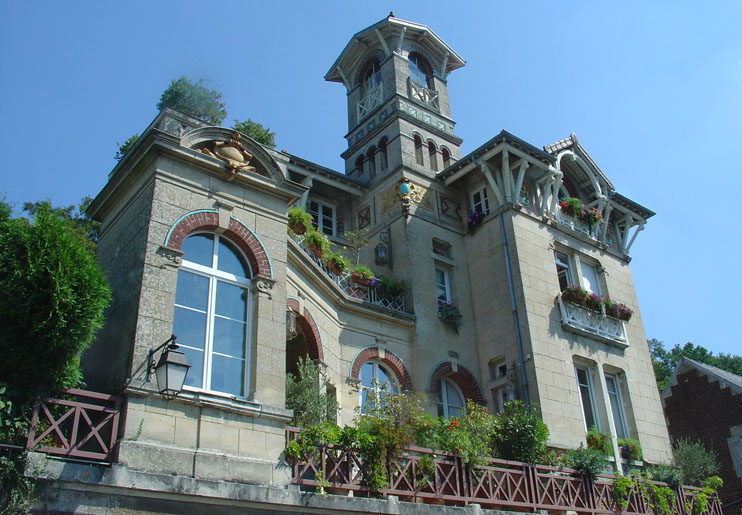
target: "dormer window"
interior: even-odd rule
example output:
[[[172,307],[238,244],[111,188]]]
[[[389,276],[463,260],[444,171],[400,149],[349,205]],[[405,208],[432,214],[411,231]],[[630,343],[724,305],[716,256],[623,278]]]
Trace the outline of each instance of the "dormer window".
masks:
[[[358,120],[365,118],[374,109],[380,105],[383,97],[383,85],[381,81],[380,61],[377,57],[373,57],[367,62],[362,70],[360,77],[360,87],[361,85],[360,97],[357,108]]]
[[[381,76],[379,59],[374,57],[365,65],[361,74],[362,96],[364,96],[376,87],[381,83]]]

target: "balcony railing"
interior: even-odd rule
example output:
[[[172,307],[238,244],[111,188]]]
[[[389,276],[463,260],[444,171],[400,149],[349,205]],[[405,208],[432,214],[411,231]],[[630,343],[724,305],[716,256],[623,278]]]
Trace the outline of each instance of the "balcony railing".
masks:
[[[378,84],[372,87],[364,88],[365,92],[364,97],[357,103],[357,116],[359,122],[361,120],[371,113],[372,110],[381,105],[383,98],[383,83],[378,82]]]
[[[350,272],[345,272],[340,275],[333,273],[323,262],[323,261],[312,253],[304,242],[304,236],[294,235],[291,236],[300,246],[308,258],[314,262],[323,272],[327,279],[336,284],[348,298],[358,300],[389,309],[394,311],[406,313],[405,306],[405,296],[403,292],[397,295],[388,295],[383,293],[379,287],[364,286],[354,283]]]
[[[439,99],[439,93],[436,91],[428,88],[408,78],[409,94],[410,98],[420,102],[430,108],[438,111],[440,110]]]
[[[573,218],[563,212],[557,206],[556,213],[556,219],[559,224],[567,226],[571,229],[584,234],[593,239],[598,239],[599,229],[599,224],[595,224],[591,230],[587,223],[581,220]]]
[[[560,513],[569,510],[587,514],[613,514],[616,503],[612,491],[612,477],[600,475],[595,481],[573,470],[487,458],[484,465],[466,465],[458,455],[410,446],[390,462],[387,472],[390,487],[377,491],[367,486],[369,472],[365,467],[363,454],[353,448],[335,445],[318,445],[310,451],[300,451],[300,457],[292,462],[292,483],[305,487],[324,488],[331,491],[377,493],[385,496],[396,495],[402,500],[415,501],[419,499],[428,502],[432,500],[455,505],[477,503],[487,509],[510,509],[530,511],[543,510]],[[690,515],[699,489],[684,487],[675,490],[675,514]],[[624,514],[645,514],[650,512],[645,496],[636,488],[629,493],[629,502]],[[704,514],[722,515],[718,499],[711,498]],[[421,471],[420,459],[427,455],[433,462],[432,470]],[[287,443],[298,438],[300,431],[296,428],[287,428]]]
[[[616,344],[620,346],[628,346],[628,341],[625,326],[623,321],[566,301],[559,295],[558,299],[562,318],[562,324],[565,329],[592,337],[596,337],[609,343]]]
[[[26,445],[27,449],[60,456],[112,462],[118,435],[119,419],[123,398],[116,396],[75,389],[70,389],[61,393],[58,398],[46,398],[39,402],[34,409],[29,433]]]

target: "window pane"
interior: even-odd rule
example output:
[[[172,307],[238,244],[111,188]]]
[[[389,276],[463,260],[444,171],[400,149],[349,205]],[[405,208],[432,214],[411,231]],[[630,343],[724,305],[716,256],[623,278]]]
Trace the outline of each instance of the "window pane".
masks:
[[[615,376],[606,374],[605,379],[611,405],[612,413],[618,438],[624,438],[628,437],[627,430],[624,421],[622,402],[621,396],[619,390],[618,391],[619,386]]]
[[[456,387],[448,381],[446,381],[445,384],[447,396],[447,399],[450,411],[452,407],[459,408],[459,413],[464,404],[464,403],[461,395]]]
[[[176,306],[174,309],[173,326],[173,332],[177,337],[177,344],[180,346],[186,346],[203,350],[205,343],[206,321],[206,314],[187,309]]]
[[[203,358],[204,354],[202,351],[183,347],[180,347],[180,350],[184,352],[187,362],[191,366],[187,373],[185,383],[183,384],[201,389],[203,386]]]
[[[187,272],[181,269],[178,273],[177,279],[175,303],[182,306],[186,306],[192,308],[205,312],[207,308],[209,280],[208,278]]]
[[[184,252],[183,259],[206,266],[212,267],[213,245],[213,235],[207,234],[195,234],[187,237],[183,242],[180,250]]]
[[[246,334],[246,324],[242,322],[229,320],[217,317],[215,317],[214,323],[213,348],[214,352],[243,359],[245,354]]]
[[[232,247],[232,245],[227,243],[223,238],[219,238],[218,249],[218,270],[233,274],[239,277],[250,277],[249,271],[236,251]]]
[[[362,365],[360,372],[361,385],[365,387],[371,387],[373,380],[373,364],[368,362]]]
[[[216,305],[215,314],[241,321],[246,321],[247,294],[247,290],[240,287],[217,280]]]
[[[222,356],[214,355],[212,359],[211,389],[215,391],[231,394],[242,397],[244,389],[244,360],[224,357]]]
[[[591,265],[585,263],[581,263],[582,274],[584,286],[584,288],[593,293],[600,295],[600,290],[597,271],[595,267]]]

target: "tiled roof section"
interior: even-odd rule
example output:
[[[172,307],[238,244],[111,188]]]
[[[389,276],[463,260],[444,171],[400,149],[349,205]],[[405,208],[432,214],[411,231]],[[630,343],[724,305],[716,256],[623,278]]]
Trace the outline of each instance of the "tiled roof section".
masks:
[[[572,132],[568,137],[551,144],[543,146],[543,150],[551,154],[555,154],[562,150],[569,148],[573,145],[578,142],[576,135]]]
[[[693,360],[689,358],[683,357],[676,367],[665,389],[661,395],[664,403],[664,399],[672,396],[672,386],[677,384],[677,376],[694,368],[697,372],[706,376],[711,380],[719,382],[721,388],[729,387],[733,394],[742,394],[742,376],[737,375],[710,365]]]

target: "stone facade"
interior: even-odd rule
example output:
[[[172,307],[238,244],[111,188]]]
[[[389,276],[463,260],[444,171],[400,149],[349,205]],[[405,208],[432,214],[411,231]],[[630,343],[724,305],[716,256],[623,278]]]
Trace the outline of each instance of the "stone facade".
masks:
[[[91,214],[103,223],[98,256],[110,279],[114,298],[98,341],[82,358],[90,389],[125,394],[127,407],[117,466],[132,474],[171,475],[201,482],[224,481],[284,487],[290,480],[282,455],[285,427],[292,415],[285,407],[285,373],[293,364],[287,358],[286,311],[293,310],[306,354],[321,365],[341,406],[337,422],[350,424],[361,402],[361,369],[368,362],[387,373],[397,387],[425,394],[427,409],[437,414],[444,382],[462,396],[498,410],[506,400],[518,398],[538,404],[551,433],[550,446],[569,449],[584,443],[588,397],[596,425],[614,435],[639,438],[648,462],[668,462],[670,450],[629,267],[628,249],[652,212],[619,195],[574,136],[540,149],[504,131],[463,158],[454,133],[447,87],[448,75],[465,62],[427,27],[390,17],[355,35],[325,78],[345,84],[348,94],[348,146],[344,175],[289,154],[266,148],[245,137],[169,109],[163,110],[109,176],[109,182],[91,205]],[[218,369],[219,349],[233,342],[213,328],[225,318],[210,307],[202,349],[194,348],[191,327],[177,337],[190,357],[204,356],[191,371],[207,378],[201,386],[187,387],[174,401],[160,398],[151,371],[152,352],[175,331],[177,309],[202,313],[178,300],[184,269],[214,281],[237,281],[196,263],[187,238],[200,234],[231,247],[249,272],[242,297],[247,307],[238,353],[245,365],[237,378],[239,393],[209,386],[231,372]],[[286,228],[288,208],[294,204],[317,210],[319,227],[340,248],[348,244],[345,232],[368,227],[370,244],[360,251],[359,261],[370,265],[376,274],[402,279],[408,284],[400,305],[385,304],[378,293],[332,275]],[[554,254],[568,255],[574,281],[579,284],[588,262],[600,280],[591,288],[626,303],[636,313],[630,322],[611,321],[614,333],[604,333],[566,320]],[[562,196],[576,196],[601,211],[606,221],[589,231],[561,218],[557,202]],[[439,318],[440,301],[456,304],[464,323],[456,333]],[[232,140],[249,159],[235,167],[212,150]],[[364,71],[371,59],[378,59],[380,97],[370,99]],[[467,226],[467,212],[473,209],[481,212],[483,221],[474,229]],[[410,183],[409,210],[404,210],[399,188],[403,181]],[[384,245],[392,260],[377,262],[376,245]],[[421,71],[422,85],[411,80],[413,59]],[[590,383],[579,387],[576,369],[587,371]],[[220,304],[215,285],[208,302]]]

